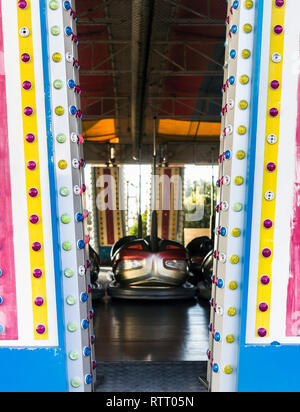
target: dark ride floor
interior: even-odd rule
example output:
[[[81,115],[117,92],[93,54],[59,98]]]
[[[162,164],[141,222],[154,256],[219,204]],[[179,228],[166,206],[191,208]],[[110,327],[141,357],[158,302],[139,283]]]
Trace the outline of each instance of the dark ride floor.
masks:
[[[94,303],[95,312],[96,358],[98,362],[96,392],[199,392],[206,391],[205,387],[199,383],[198,376],[206,376],[206,353],[208,345],[209,306],[207,301],[179,301],[157,302],[113,300],[107,296]]]

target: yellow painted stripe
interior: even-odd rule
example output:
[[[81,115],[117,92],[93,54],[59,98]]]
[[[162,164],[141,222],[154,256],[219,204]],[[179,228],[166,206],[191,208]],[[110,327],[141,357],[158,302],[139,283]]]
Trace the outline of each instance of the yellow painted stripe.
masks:
[[[27,194],[27,199],[28,217],[34,214],[38,215],[40,219],[39,223],[35,225],[28,222],[31,274],[36,268],[40,268],[43,272],[42,278],[36,279],[31,275],[32,287],[34,334],[34,340],[48,340],[48,316],[46,296],[46,287],[45,264],[43,233],[42,210],[39,158],[38,132],[37,121],[37,109],[35,89],[35,73],[33,51],[33,46],[31,12],[30,1],[27,0],[29,5],[26,9],[22,10],[18,8],[18,31],[23,27],[27,27],[30,31],[30,36],[26,38],[19,36],[19,46],[20,56],[24,53],[29,53],[31,57],[31,61],[25,64],[20,61],[21,85],[26,79],[32,83],[32,90],[26,91],[21,87],[22,110],[28,106],[32,107],[34,111],[33,115],[29,117],[23,114],[23,132],[25,137],[29,133],[33,133],[36,137],[35,143],[28,144],[25,140],[24,146],[25,168],[26,188],[28,193],[29,189],[33,187],[38,188],[39,194],[37,198],[30,198]],[[42,324],[46,326],[46,333],[42,335],[37,334],[35,329],[38,324]],[[37,163],[37,167],[35,171],[28,170],[26,166],[31,159]],[[35,242],[40,242],[42,246],[42,250],[38,252],[32,251],[31,245]],[[37,307],[34,303],[35,298],[39,296],[43,297],[45,302],[43,306]]]
[[[256,337],[258,328],[265,328],[267,331],[267,336],[269,336],[270,321],[272,282],[267,286],[263,286],[260,281],[261,276],[268,275],[272,281],[272,267],[274,238],[274,231],[276,199],[277,175],[277,167],[275,172],[267,172],[266,165],[270,162],[274,162],[277,166],[278,154],[278,142],[272,146],[266,142],[265,147],[262,197],[261,227],[260,236],[258,271],[257,301],[256,324]],[[273,29],[275,25],[279,24],[284,27],[285,13],[285,7],[281,8],[277,8],[273,1],[271,23],[270,56],[268,84],[273,80],[278,80],[280,83],[280,88],[276,90],[268,88],[267,104],[266,137],[270,134],[275,134],[279,138],[280,124],[281,94],[283,61],[284,41],[284,34],[278,35],[274,34]],[[272,201],[267,201],[264,197],[265,191],[273,191],[276,198]],[[260,252],[265,248],[269,248],[272,252],[271,258],[264,258]],[[274,53],[281,53],[282,59],[280,63],[274,63],[271,58]],[[262,312],[257,308],[261,302],[266,302],[269,307],[268,312]],[[269,114],[269,110],[273,107],[278,108],[279,114],[276,118],[272,118]],[[271,219],[274,226],[270,229],[264,229],[263,222],[267,219]]]

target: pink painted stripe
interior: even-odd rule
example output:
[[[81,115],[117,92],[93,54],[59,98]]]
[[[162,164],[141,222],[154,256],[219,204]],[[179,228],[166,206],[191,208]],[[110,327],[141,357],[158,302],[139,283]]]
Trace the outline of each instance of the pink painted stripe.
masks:
[[[13,229],[11,195],[9,151],[8,140],[7,107],[6,90],[3,55],[4,51],[2,21],[1,0],[0,1],[0,92],[0,163],[0,179],[1,183],[0,196],[1,211],[0,220],[0,267],[3,273],[0,279],[0,296],[4,299],[0,309],[0,324],[5,327],[5,332],[0,335],[0,340],[18,340],[18,334],[17,311],[15,274],[14,255]]]
[[[290,253],[289,278],[287,297],[286,331],[286,336],[300,336],[300,238],[299,234],[300,222],[300,148],[300,76],[299,74],[298,85],[298,113],[297,117],[296,140],[295,171],[295,177],[293,195],[293,213],[290,225],[291,225]]]

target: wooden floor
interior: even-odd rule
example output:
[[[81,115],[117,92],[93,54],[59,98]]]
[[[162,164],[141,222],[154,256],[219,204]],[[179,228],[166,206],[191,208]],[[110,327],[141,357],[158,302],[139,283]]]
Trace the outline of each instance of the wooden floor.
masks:
[[[108,296],[103,299],[95,305],[96,359],[101,362],[124,361],[155,361],[159,362],[168,361],[200,361],[207,360],[206,353],[208,346],[209,302],[186,301],[170,302],[143,302],[111,300]]]

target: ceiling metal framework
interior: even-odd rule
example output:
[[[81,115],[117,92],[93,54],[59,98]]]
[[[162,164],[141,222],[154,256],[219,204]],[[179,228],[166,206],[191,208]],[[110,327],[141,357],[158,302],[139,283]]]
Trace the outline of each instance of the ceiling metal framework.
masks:
[[[180,120],[199,122],[220,122],[221,90],[223,73],[226,3],[222,0],[77,0],[78,24],[78,33],[80,40],[81,86],[85,92],[82,96],[82,108],[85,114],[85,120],[94,121],[115,118],[116,134],[122,144],[134,143],[138,147],[151,142],[153,132],[152,127],[152,117],[156,116],[161,119]],[[143,25],[140,38],[134,37],[137,21],[144,11]],[[138,115],[139,130],[134,131]],[[138,70],[143,66],[143,76]],[[148,52],[141,51],[148,46]],[[172,136],[167,137],[172,142]]]

